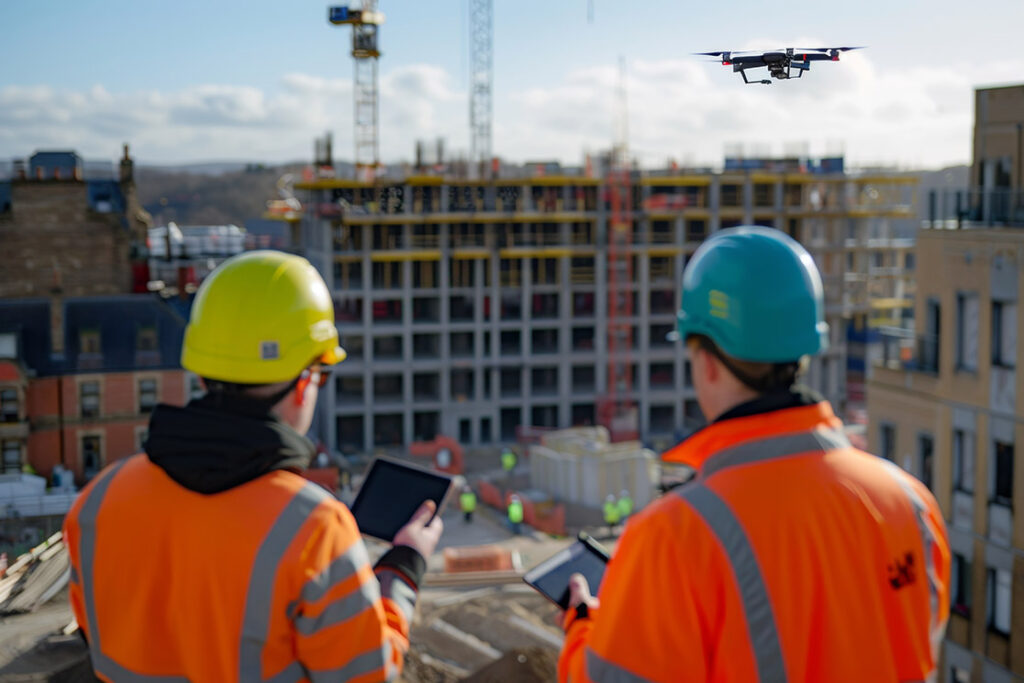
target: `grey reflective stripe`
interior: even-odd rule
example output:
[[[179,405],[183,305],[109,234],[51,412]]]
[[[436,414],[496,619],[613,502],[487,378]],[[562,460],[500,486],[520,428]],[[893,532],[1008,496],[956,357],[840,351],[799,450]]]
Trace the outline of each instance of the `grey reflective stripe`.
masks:
[[[588,646],[585,650],[585,665],[588,678],[599,683],[651,683],[651,680],[633,673],[624,668],[601,657]],[[685,670],[686,662],[680,662],[680,671]]]
[[[914,512],[922,545],[922,552],[925,564],[925,570],[928,582],[930,615],[929,622],[933,661],[938,661],[939,652],[946,628],[946,622],[940,618],[939,605],[939,586],[940,582],[934,562],[933,551],[937,542],[935,533],[927,519],[927,506],[911,485],[905,478],[906,474],[892,462],[882,460],[887,469],[897,482],[909,501]]]
[[[699,481],[691,485],[678,488],[674,493],[689,503],[702,518],[719,541],[730,563],[740,595],[760,683],[785,682],[787,675],[772,604],[765,585],[756,555],[742,526],[726,502]]]
[[[386,680],[391,681],[397,677],[397,670],[390,665],[391,655],[391,642],[385,641],[381,647],[366,652],[354,658],[342,667],[330,670],[308,672],[312,683],[323,683],[349,680],[383,668]]]
[[[717,452],[707,460],[701,470],[701,474],[706,478],[712,474],[729,467],[806,453],[849,447],[851,443],[842,431],[831,429],[816,429],[816,430],[751,441]]]
[[[70,569],[70,582],[80,585],[79,575],[75,567],[73,565]]]
[[[393,600],[407,620],[410,625],[414,615],[417,596],[417,592],[395,571],[388,569],[379,569],[376,575],[379,581],[381,596]]]
[[[331,627],[353,618],[371,608],[379,598],[379,589],[375,581],[371,580],[365,584],[360,585],[352,592],[330,603],[315,617],[309,617],[302,615],[295,617],[294,622],[296,629],[303,635],[310,636],[321,630]]]
[[[280,560],[311,513],[320,503],[330,497],[326,490],[308,481],[294,496],[281,512],[263,541],[254,560],[247,592],[239,648],[239,681],[262,681],[262,653],[269,633],[270,613],[274,585]],[[295,670],[296,664],[292,664],[278,676]]]
[[[114,681],[126,681],[130,683],[143,683],[151,681],[158,681],[170,683],[188,683],[185,677],[143,675],[127,669],[102,652],[102,641],[96,614],[96,606],[93,593],[95,575],[94,570],[97,536],[96,524],[99,512],[108,489],[114,479],[127,460],[121,460],[112,466],[106,474],[102,474],[86,497],[79,511],[78,522],[80,532],[79,553],[81,568],[81,586],[86,615],[86,629],[92,665],[96,672]]]
[[[369,557],[365,546],[361,539],[357,539],[347,551],[335,559],[319,574],[308,581],[303,587],[300,594],[303,602],[312,603],[320,600],[333,587],[351,577],[362,567],[369,565]]]

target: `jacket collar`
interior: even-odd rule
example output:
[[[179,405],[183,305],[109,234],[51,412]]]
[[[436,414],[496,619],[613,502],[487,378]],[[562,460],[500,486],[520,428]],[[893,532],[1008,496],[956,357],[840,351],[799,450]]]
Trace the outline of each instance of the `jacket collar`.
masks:
[[[747,442],[820,429],[842,430],[842,423],[835,415],[828,401],[822,400],[817,403],[761,412],[719,420],[698,431],[682,442],[662,455],[662,461],[687,465],[699,471],[719,452]]]

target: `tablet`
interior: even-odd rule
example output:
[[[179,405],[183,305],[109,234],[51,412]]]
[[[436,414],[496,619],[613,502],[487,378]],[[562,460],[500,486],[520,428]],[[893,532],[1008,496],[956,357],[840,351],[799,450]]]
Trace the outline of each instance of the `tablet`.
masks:
[[[453,477],[402,462],[378,457],[371,463],[356,497],[350,508],[361,533],[391,543],[396,534],[409,520],[422,503],[427,500],[433,500],[437,506],[435,516],[441,512],[451,487]]]
[[[568,608],[569,596],[569,578],[575,573],[580,573],[586,578],[592,595],[596,596],[609,558],[608,551],[586,534],[581,533],[577,541],[527,572],[523,577],[525,582],[564,610]]]

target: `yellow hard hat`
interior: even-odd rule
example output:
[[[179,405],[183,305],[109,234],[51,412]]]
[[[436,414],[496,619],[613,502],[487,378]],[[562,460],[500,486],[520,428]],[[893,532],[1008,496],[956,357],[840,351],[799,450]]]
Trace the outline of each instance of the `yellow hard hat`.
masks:
[[[321,276],[305,258],[278,251],[264,250],[243,253],[227,260],[208,276],[199,289],[193,304],[190,321],[186,329],[181,361],[183,367],[205,378],[241,384],[267,384],[294,380],[312,361],[330,365],[345,360],[346,352],[339,346],[331,296]]]

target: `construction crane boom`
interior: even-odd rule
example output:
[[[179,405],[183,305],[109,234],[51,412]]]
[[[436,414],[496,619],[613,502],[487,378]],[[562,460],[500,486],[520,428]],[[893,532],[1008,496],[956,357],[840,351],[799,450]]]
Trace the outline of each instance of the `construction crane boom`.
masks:
[[[470,0],[470,118],[471,140],[471,162],[478,167],[476,171],[481,177],[487,175],[492,155],[492,113],[493,45],[493,0]]]
[[[354,77],[353,81],[355,166],[357,175],[372,179],[379,165],[379,117],[378,60],[380,56],[378,41],[378,27],[384,22],[384,15],[376,11],[377,0],[363,0],[360,9],[347,6],[333,6],[329,8],[329,22],[334,25],[352,25],[352,56],[354,60]]]

